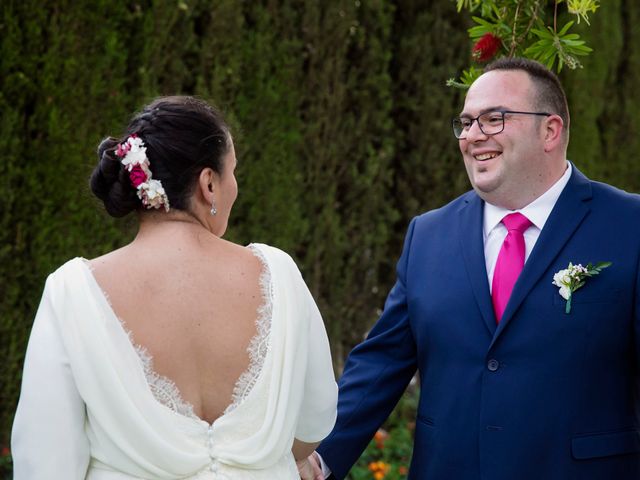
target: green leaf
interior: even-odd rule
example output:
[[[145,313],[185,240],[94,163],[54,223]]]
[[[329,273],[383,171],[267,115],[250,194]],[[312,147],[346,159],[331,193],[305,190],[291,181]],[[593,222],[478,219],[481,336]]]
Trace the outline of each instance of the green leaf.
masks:
[[[554,38],[552,33],[551,33],[547,30],[536,29],[532,28],[531,32],[536,35],[540,38],[547,38],[552,39]]]
[[[469,85],[467,85],[460,81],[453,78],[450,78],[446,80],[445,85],[448,87],[459,88],[457,89],[465,90],[469,88]]]
[[[484,26],[474,26],[476,27],[471,27],[468,31],[470,38],[474,39],[474,40],[481,37],[487,33],[490,33],[492,30]]]
[[[492,23],[480,17],[474,16],[472,16],[472,19],[477,23],[480,25],[481,25],[488,27],[492,27],[493,25]]]
[[[560,31],[558,34],[560,36],[564,35],[568,30],[574,23],[573,21],[569,21]]]
[[[446,81],[446,86],[462,89],[468,89],[473,82],[482,74],[482,70],[473,66],[463,72],[459,80],[451,78]]]
[[[561,42],[566,45],[569,46],[573,47],[582,45],[586,42],[582,41],[578,41],[572,40],[561,39]]]
[[[585,46],[576,46],[572,48],[576,51],[574,51],[574,54],[579,55],[586,55],[591,52],[593,51],[593,49],[589,47]]]

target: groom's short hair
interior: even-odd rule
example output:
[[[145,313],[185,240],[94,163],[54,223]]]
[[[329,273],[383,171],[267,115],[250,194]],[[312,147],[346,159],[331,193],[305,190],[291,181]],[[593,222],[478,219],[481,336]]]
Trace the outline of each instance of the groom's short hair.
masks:
[[[535,104],[534,107],[541,111],[545,111],[559,115],[563,120],[565,132],[568,136],[570,122],[570,118],[567,99],[563,88],[557,76],[550,70],[542,64],[536,61],[519,57],[503,57],[488,64],[484,69],[484,73],[496,70],[521,70],[528,74],[536,88],[534,100]]]

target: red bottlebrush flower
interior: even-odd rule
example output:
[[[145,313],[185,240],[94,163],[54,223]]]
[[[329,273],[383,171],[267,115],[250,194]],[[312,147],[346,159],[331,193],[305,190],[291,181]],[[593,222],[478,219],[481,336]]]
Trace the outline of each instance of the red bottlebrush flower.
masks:
[[[491,33],[486,33],[477,41],[472,50],[472,55],[474,59],[480,62],[485,62],[493,58],[503,43],[499,37]]]

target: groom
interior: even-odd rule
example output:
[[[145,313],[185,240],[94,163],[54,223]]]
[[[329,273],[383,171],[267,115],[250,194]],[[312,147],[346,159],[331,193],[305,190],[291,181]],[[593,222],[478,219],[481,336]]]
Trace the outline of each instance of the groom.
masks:
[[[335,429],[317,450],[335,479],[342,479],[394,407],[417,368],[421,387],[409,479],[433,480],[636,480],[640,478],[640,197],[588,179],[565,159],[569,134],[569,115],[565,95],[556,76],[538,63],[523,59],[501,59],[488,66],[468,91],[463,110],[452,123],[473,189],[442,208],[412,219],[397,268],[397,282],[389,294],[383,314],[366,339],[350,353],[340,384],[339,413]],[[558,290],[564,280],[555,274],[573,264],[612,262],[595,277],[576,270],[573,277],[585,285],[572,291],[570,307]]]

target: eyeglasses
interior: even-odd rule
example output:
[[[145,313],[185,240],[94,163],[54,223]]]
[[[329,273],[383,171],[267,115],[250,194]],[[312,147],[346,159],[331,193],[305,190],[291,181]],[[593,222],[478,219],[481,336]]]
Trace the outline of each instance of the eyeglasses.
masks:
[[[452,120],[453,131],[456,138],[461,140],[466,138],[468,132],[472,126],[474,121],[478,121],[478,125],[482,133],[488,136],[495,135],[502,132],[504,129],[505,114],[519,114],[543,116],[551,116],[551,113],[541,112],[532,112],[501,110],[497,110],[484,113],[474,118],[466,117],[459,117]]]

